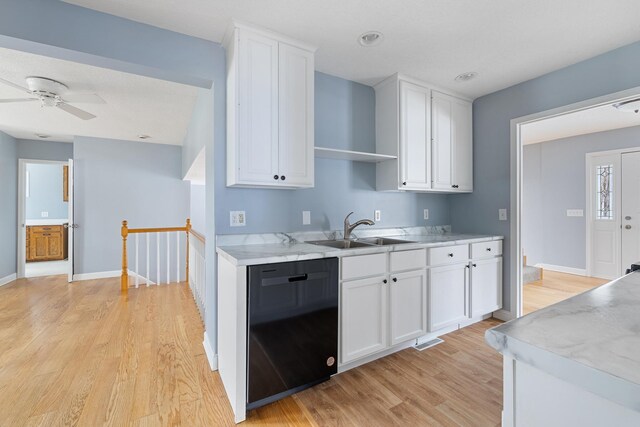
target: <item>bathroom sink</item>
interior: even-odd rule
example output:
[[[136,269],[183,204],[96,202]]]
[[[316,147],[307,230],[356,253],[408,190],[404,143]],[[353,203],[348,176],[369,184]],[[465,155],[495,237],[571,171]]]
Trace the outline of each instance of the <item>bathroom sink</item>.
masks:
[[[342,249],[346,249],[366,247],[371,247],[376,245],[373,243],[365,243],[361,241],[347,240],[323,240],[321,241],[311,241],[307,243],[335,248]]]
[[[410,241],[402,240],[392,238],[378,237],[371,238],[366,238],[358,240],[360,242],[371,244],[379,246],[391,245],[400,244],[411,243],[415,243]]]

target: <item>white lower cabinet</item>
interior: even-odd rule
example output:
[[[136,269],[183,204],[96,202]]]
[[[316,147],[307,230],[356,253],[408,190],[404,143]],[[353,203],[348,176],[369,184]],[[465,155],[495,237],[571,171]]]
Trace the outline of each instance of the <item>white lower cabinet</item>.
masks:
[[[425,269],[395,274],[391,274],[391,280],[389,283],[389,305],[390,327],[390,345],[395,345],[411,339],[419,337],[427,333],[427,281]]]
[[[483,315],[497,310],[502,307],[502,257],[498,257],[488,259],[472,261],[471,268],[471,291],[470,295],[471,317]]]
[[[429,269],[428,316],[428,331],[432,332],[463,321],[468,318],[468,273],[469,265],[465,263],[449,265]]]
[[[342,282],[341,290],[341,362],[346,363],[387,348],[387,317],[388,295],[387,284],[388,280],[386,276],[378,276],[365,279]]]

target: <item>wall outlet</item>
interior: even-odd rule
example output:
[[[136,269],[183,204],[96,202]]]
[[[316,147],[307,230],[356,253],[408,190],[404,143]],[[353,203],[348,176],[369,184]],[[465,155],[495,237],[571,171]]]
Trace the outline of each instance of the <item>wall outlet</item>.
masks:
[[[303,225],[309,225],[311,222],[310,211],[303,211],[302,214],[302,221]]]
[[[566,212],[566,216],[569,217],[583,217],[584,215],[584,211],[581,209],[568,209]]]
[[[374,213],[374,220],[375,222],[379,222],[381,219],[381,211],[379,210],[375,210]]]
[[[48,212],[44,211],[41,212],[41,217],[44,218],[48,218],[49,214]]]
[[[230,226],[232,227],[245,226],[246,224],[246,218],[245,211],[230,211]]]
[[[499,209],[499,220],[502,221],[507,221],[507,209]]]
[[[429,218],[429,211],[428,209],[424,209],[423,212],[424,220],[428,220]]]

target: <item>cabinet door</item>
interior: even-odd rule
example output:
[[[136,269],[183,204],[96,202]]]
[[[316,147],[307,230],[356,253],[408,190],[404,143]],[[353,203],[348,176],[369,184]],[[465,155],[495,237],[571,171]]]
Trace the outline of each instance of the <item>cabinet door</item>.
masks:
[[[280,181],[273,177],[278,174],[278,41],[241,30],[239,37],[238,82],[237,148],[238,184],[275,184]]]
[[[427,330],[427,291],[426,270],[417,270],[408,272],[391,275],[389,297],[390,325],[390,344],[394,345],[426,334]]]
[[[500,309],[502,306],[502,258],[498,257],[493,259],[477,260],[472,261],[470,286],[471,290],[470,303],[472,317],[484,315]]]
[[[433,188],[454,191],[472,191],[472,108],[471,103],[457,98],[434,91],[432,97],[432,123],[433,129],[432,138]]]
[[[433,268],[429,269],[428,296],[428,307],[429,331],[432,332],[451,325],[464,321],[468,316],[468,264],[457,264],[453,265]]]
[[[49,258],[49,237],[50,233],[36,233],[32,232],[30,239],[30,259],[35,261],[46,260]]]
[[[49,233],[47,245],[48,258],[54,260],[58,260],[63,259],[63,245],[62,234],[59,232],[55,232],[53,233]]]
[[[402,81],[400,81],[400,189],[415,190],[425,190],[431,188],[431,163],[430,118],[431,114],[430,89]]]
[[[379,276],[371,278],[347,282],[343,282],[341,288],[341,363],[346,363],[387,348],[387,306],[388,302],[386,276]]]
[[[281,176],[281,185],[313,186],[314,182],[314,54],[308,51],[282,43],[279,43],[279,172]]]

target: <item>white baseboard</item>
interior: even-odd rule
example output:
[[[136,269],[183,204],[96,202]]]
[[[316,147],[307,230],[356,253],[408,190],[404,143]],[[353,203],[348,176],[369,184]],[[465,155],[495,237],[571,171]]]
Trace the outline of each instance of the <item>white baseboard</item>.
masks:
[[[121,273],[121,270],[116,270],[112,271],[107,271],[91,273],[75,274],[73,276],[73,281],[94,280],[98,279],[111,278],[120,277]]]
[[[2,286],[10,283],[16,280],[17,279],[17,275],[18,274],[14,273],[1,278],[0,279],[0,286]]]
[[[493,312],[493,317],[500,320],[505,321],[509,321],[515,319],[515,315],[510,311],[509,311],[502,309],[495,312]]]
[[[210,340],[208,335],[206,331],[204,331],[203,345],[208,362],[210,367],[212,371],[216,371],[218,368],[218,360],[217,356],[214,351]]]
[[[94,280],[99,279],[121,277],[121,270],[115,270],[113,271],[107,271],[91,273],[75,274],[73,276],[73,281]],[[138,275],[140,285],[146,285],[146,277],[129,270],[129,276],[134,278]],[[135,282],[130,281],[130,286],[134,285]],[[151,281],[150,280],[150,284],[155,285],[155,282]]]
[[[546,270],[554,271],[558,272],[570,274],[582,276],[586,276],[586,269],[581,269],[570,267],[561,266],[549,264],[539,263],[534,266]]]

